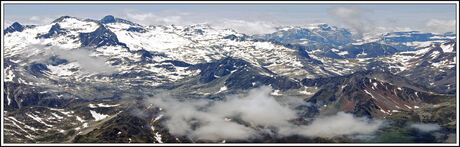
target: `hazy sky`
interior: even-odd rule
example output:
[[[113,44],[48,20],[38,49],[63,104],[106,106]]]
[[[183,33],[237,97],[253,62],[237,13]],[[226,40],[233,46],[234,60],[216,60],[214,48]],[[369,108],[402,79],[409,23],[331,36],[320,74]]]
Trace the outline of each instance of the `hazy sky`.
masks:
[[[275,26],[286,25],[304,25],[312,23],[326,23],[337,26],[349,28],[355,31],[368,32],[379,30],[417,30],[433,32],[438,32],[455,31],[456,15],[456,4],[360,4],[356,5],[346,4],[4,4],[4,22],[7,27],[14,22],[17,21],[23,24],[47,24],[60,16],[66,15],[84,18],[100,19],[104,16],[109,14],[145,25],[170,24],[182,25],[198,23],[207,23],[219,26],[250,29],[257,26],[259,30],[264,30],[271,31]]]

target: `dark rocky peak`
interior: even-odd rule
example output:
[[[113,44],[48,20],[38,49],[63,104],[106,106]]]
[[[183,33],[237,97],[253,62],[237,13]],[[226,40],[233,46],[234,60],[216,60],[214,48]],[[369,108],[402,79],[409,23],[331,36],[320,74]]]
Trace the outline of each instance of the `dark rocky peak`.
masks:
[[[244,34],[241,36],[237,36],[233,34],[223,37],[223,39],[226,39],[238,41],[244,41],[249,40],[250,36],[249,36],[245,34]]]
[[[44,71],[49,71],[48,67],[46,67],[48,66],[42,63],[38,63],[34,62],[29,65],[30,66],[26,66],[23,68],[31,74],[37,77],[43,77],[43,74],[46,72]]]
[[[4,34],[15,32],[22,32],[24,30],[24,26],[23,26],[19,23],[18,22],[14,22],[13,24],[4,30]]]
[[[327,24],[321,24],[317,26],[322,30],[327,31],[333,31],[333,27],[332,27]],[[334,29],[336,28],[335,26]]]
[[[104,24],[108,23],[112,23],[116,22],[115,17],[111,15],[108,15],[106,16],[99,21]]]
[[[393,110],[405,110],[416,109],[435,96],[436,94],[425,90],[416,84],[408,82],[408,80],[394,75],[388,72],[375,71],[363,71],[348,75],[336,77],[315,79],[305,79],[301,82],[306,86],[315,86],[321,89],[307,101],[314,103],[326,104],[328,112],[347,111],[352,112],[359,116],[365,116],[382,118],[393,113]]]
[[[39,35],[38,38],[50,38],[55,35],[59,35],[66,34],[66,31],[60,27],[61,26],[57,23],[51,27],[47,34]]]
[[[82,44],[81,45],[82,47],[91,46],[99,47],[104,46],[114,46],[118,45],[122,46],[126,48],[126,44],[119,42],[115,33],[114,33],[102,25],[100,25],[94,32],[88,33],[80,33],[80,40]]]
[[[113,23],[120,22],[118,23],[123,23],[131,25],[139,25],[137,24],[136,24],[130,21],[124,19],[118,18],[115,17],[111,15],[108,15],[106,16],[100,20],[98,21],[103,24]]]
[[[127,30],[127,31],[134,32],[144,33],[148,31],[140,27],[129,27]]]
[[[206,83],[214,80],[218,77],[220,77],[225,76],[238,69],[241,69],[250,65],[251,64],[241,59],[236,59],[231,57],[227,57],[220,60],[208,63],[197,64],[192,66],[191,67],[190,69],[194,70],[198,69],[201,70],[200,75],[200,82]]]
[[[271,85],[273,89],[284,90],[295,88],[299,88],[300,86],[298,83],[286,77],[276,75],[276,74],[266,69],[258,67],[252,65],[248,62],[244,60],[230,57],[227,57],[216,61],[209,63],[196,64],[191,66],[190,69],[201,69],[200,75],[199,82],[204,83],[208,83],[217,79],[226,78],[225,83],[226,86],[231,89],[246,89],[263,85]]]

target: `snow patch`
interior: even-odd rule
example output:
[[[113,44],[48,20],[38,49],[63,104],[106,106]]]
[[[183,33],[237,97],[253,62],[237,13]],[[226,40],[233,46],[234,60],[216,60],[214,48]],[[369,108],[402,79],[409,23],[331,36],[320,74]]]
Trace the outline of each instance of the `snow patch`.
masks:
[[[376,99],[371,93],[366,90],[363,90],[374,99]]]
[[[449,52],[453,52],[454,48],[454,44],[450,44],[446,45],[447,44],[441,44],[440,47],[442,48],[443,52],[448,53]]]
[[[157,141],[159,143],[164,143],[162,141],[161,134],[160,134],[157,132],[156,132],[154,137]]]
[[[98,121],[106,118],[107,117],[109,116],[107,115],[101,114],[96,112],[92,110],[90,110],[90,112],[95,120],[96,121]]]
[[[337,53],[337,54],[342,56],[350,53],[347,52],[349,51],[344,51]]]
[[[33,114],[26,113],[26,115],[30,117],[34,120],[48,127],[53,127],[53,126],[46,123],[42,120],[43,119]]]
[[[275,91],[270,94],[272,95],[279,96],[283,94],[278,93],[281,91],[279,90],[273,90]]]
[[[219,91],[216,93],[219,93],[227,90],[227,88],[228,87],[225,86],[221,87]]]

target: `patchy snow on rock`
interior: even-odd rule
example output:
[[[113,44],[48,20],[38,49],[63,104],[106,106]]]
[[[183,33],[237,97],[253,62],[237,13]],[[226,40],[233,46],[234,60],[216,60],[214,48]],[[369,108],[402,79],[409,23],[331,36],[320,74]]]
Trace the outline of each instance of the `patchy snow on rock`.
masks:
[[[90,112],[95,120],[96,121],[102,120],[103,119],[109,116],[107,115],[101,114],[96,112],[92,110],[90,110]]]
[[[454,48],[454,44],[446,44],[448,45],[444,44],[441,44],[440,47],[442,48],[443,52],[448,53],[449,52],[453,52]]]
[[[304,91],[299,91],[299,93],[306,95],[311,95],[315,94],[306,90],[302,90]]]
[[[159,143],[164,143],[162,141],[161,134],[160,134],[157,132],[156,132],[154,137],[157,141]]]
[[[92,108],[105,107],[114,107],[119,106],[119,104],[111,105],[100,103],[98,103],[97,106],[93,104],[88,104],[88,107]]]
[[[227,90],[227,88],[228,87],[225,86],[221,87],[219,91],[216,93],[219,93]]]
[[[409,109],[411,109],[413,108],[405,104],[403,105]]]
[[[430,46],[434,41],[429,41],[421,42],[416,41],[412,42],[407,42],[403,44],[407,46],[412,46],[418,48]]]
[[[154,122],[155,122],[162,118],[163,116],[163,114],[160,114],[160,115],[156,117],[153,121]]]
[[[98,107],[115,107],[121,105],[119,104],[111,105],[100,103],[96,105],[98,105]]]
[[[271,95],[278,96],[283,95],[279,93],[281,91],[279,90],[274,90],[271,94]]]
[[[380,109],[380,111],[386,114],[390,114],[391,116],[391,113],[387,112],[382,109]]]
[[[93,104],[88,104],[88,107],[93,108],[98,108]]]
[[[52,115],[58,119],[62,119],[63,117],[58,115],[55,113],[51,113]]]
[[[81,122],[85,122],[84,121],[81,117],[77,116],[76,115],[76,119]]]
[[[26,113],[26,115],[33,119],[34,120],[48,127],[53,127],[53,126],[46,123],[41,119],[43,118],[40,118],[40,117],[33,114]]]
[[[430,57],[435,58],[439,56],[440,54],[440,52],[438,51],[433,51],[431,55],[430,56]]]
[[[374,99],[376,99],[371,93],[366,90],[363,90]]]
[[[344,51],[337,53],[337,54],[342,56],[350,53],[347,52],[349,51]]]
[[[15,76],[14,72],[13,71],[12,69],[11,71],[11,66],[10,66],[6,68],[5,67],[4,74],[5,72],[4,82],[12,82]],[[9,103],[8,104],[9,106]]]

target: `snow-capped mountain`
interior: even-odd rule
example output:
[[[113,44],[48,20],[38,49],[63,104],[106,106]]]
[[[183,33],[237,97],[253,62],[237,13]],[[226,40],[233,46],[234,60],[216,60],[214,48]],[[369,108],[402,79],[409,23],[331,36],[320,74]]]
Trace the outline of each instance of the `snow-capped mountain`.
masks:
[[[394,32],[385,34],[381,37],[379,41],[386,44],[391,45],[397,48],[399,48],[399,50],[414,50],[428,46],[434,43],[438,43],[453,40],[457,39],[456,38],[456,34],[449,32],[443,34],[425,33],[417,31],[411,31],[407,32]]]
[[[313,117],[345,111],[361,116],[373,118],[397,120],[396,114],[415,113],[422,115],[440,107],[452,107],[449,103],[456,91],[456,43],[454,34],[434,35],[415,32],[405,33],[389,33],[376,41],[366,42],[352,39],[351,34],[347,29],[321,24],[279,27],[277,32],[265,35],[251,36],[228,29],[219,29],[207,24],[199,24],[182,26],[170,25],[155,25],[145,26],[109,15],[99,20],[84,19],[68,16],[63,16],[46,25],[23,25],[16,23],[4,30],[4,103],[5,129],[8,142],[157,142],[207,142],[207,140],[196,140],[170,133],[163,123],[168,119],[162,119],[164,109],[154,105],[145,105],[143,101],[146,97],[153,97],[156,90],[166,90],[171,95],[185,99],[206,99],[217,101],[224,99],[226,95],[243,93],[250,89],[266,86],[271,86],[270,96],[282,99],[286,96],[295,96],[310,105],[295,107],[301,117],[293,121],[300,125],[309,123]],[[311,138],[298,136],[279,137],[261,133],[271,140],[267,142],[302,140],[312,142],[319,141]],[[235,122],[249,126],[257,130],[259,126],[251,126],[251,122],[236,119]],[[444,127],[452,127],[451,120],[442,120]],[[431,43],[423,47],[415,42]],[[327,141],[343,140],[339,137]],[[429,117],[439,117],[437,113]],[[243,140],[232,140],[239,143]]]
[[[354,42],[351,32],[343,28],[339,28],[335,26],[330,26],[327,24],[312,24],[304,26],[292,26],[280,27],[276,29],[279,30],[273,33],[260,36],[253,36],[256,38],[260,38],[266,40],[274,40],[284,44],[294,44],[309,45],[322,44],[326,44],[334,46],[342,46]]]

